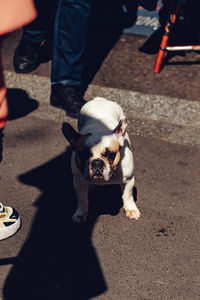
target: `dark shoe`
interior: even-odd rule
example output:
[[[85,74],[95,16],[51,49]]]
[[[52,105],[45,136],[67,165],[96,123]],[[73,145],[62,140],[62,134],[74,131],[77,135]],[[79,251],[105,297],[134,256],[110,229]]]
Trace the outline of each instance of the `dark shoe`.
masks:
[[[39,66],[40,62],[40,46],[39,44],[35,44],[22,38],[19,43],[19,44],[15,50],[13,61],[14,68],[16,73],[28,73],[34,70]]]
[[[79,113],[81,108],[86,102],[83,97],[83,95],[79,87],[70,85],[69,85],[56,84],[51,86],[51,90],[50,103],[53,106],[61,108],[65,110],[67,114],[73,117],[77,117]]]

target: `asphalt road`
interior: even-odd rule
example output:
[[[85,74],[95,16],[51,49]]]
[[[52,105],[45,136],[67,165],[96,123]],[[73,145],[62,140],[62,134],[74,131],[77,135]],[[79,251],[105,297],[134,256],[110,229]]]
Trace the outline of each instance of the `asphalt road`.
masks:
[[[121,104],[127,115],[128,125],[135,161],[135,167],[137,204],[142,216],[139,221],[127,220],[121,208],[121,195],[118,187],[101,187],[94,190],[90,200],[90,217],[86,225],[74,226],[70,220],[75,206],[75,200],[69,163],[70,150],[61,132],[62,120],[66,120],[76,127],[76,121],[65,116],[64,112],[49,106],[49,82],[50,62],[44,63],[30,75],[16,75],[12,68],[12,54],[21,33],[16,31],[5,40],[3,53],[10,111],[10,121],[6,127],[3,142],[3,160],[1,164],[1,202],[14,206],[19,212],[23,222],[20,231],[9,239],[1,241],[0,254],[0,284],[1,294],[4,300],[51,299],[84,300],[89,299],[112,300],[172,300],[200,300],[200,235],[199,179],[200,175],[200,138],[199,67],[197,63],[192,64],[166,65],[160,74],[154,75],[153,69],[155,54],[149,55],[138,50],[147,41],[147,37],[121,36],[104,60],[102,65],[93,78],[86,95],[88,100],[95,96],[104,96]],[[172,58],[187,62],[188,56]],[[199,57],[195,54],[195,63]]]
[[[165,63],[161,72],[155,75],[153,70],[158,48],[160,44],[160,31],[155,32],[151,37],[128,35],[121,35],[121,29],[117,30],[91,32],[87,47],[87,60],[85,70],[84,78],[93,84],[105,87],[110,87],[141,92],[143,93],[161,95],[186,99],[190,101],[199,101],[199,95],[200,89],[199,85],[200,71],[200,54],[197,52],[184,52],[174,53]],[[3,49],[4,65],[6,70],[13,71],[12,58],[15,47],[21,36],[21,30],[13,33],[5,40]],[[48,61],[50,54],[46,46],[41,57],[44,62],[40,65],[38,69],[32,72],[32,74],[43,76],[50,76],[51,62]]]

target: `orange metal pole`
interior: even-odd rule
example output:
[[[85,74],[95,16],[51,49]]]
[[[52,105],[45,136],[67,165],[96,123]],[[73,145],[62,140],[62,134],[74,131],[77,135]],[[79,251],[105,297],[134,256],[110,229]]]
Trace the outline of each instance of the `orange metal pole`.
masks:
[[[161,41],[160,48],[158,52],[154,67],[154,73],[159,73],[160,71],[164,56],[168,42],[170,34],[171,34],[173,27],[175,23],[180,9],[180,5],[178,3],[175,8],[175,9],[172,10],[169,15],[169,20],[166,25],[165,28],[164,34]]]

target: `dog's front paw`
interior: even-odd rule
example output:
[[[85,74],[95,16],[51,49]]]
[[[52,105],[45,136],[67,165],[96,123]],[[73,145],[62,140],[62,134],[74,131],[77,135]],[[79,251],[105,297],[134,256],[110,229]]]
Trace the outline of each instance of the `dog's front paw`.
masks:
[[[75,224],[79,224],[83,223],[87,221],[87,214],[84,214],[79,212],[75,212],[72,218],[72,219]]]
[[[125,207],[124,205],[124,208],[126,215],[129,219],[134,219],[138,220],[140,217],[140,212],[136,206],[130,207]]]

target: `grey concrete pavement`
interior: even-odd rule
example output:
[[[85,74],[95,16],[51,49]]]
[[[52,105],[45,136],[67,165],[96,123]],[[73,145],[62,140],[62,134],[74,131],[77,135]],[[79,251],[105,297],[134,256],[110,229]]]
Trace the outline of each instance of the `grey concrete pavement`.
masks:
[[[174,143],[185,145],[200,145],[200,140],[199,136],[200,132],[200,101],[189,101],[184,99],[168,97],[163,95],[147,94],[119,89],[113,88],[109,88],[96,85],[90,85],[85,95],[85,99],[89,100],[97,96],[101,96],[119,103],[124,109],[125,113],[129,116],[128,120],[132,127],[131,129],[133,134],[138,134],[144,136],[148,136],[157,138]],[[50,86],[50,82],[48,78],[36,75],[20,75],[10,71],[5,71],[5,75],[7,86],[11,89],[21,89],[26,91],[31,99],[39,99],[39,106],[37,110],[35,110],[34,114],[42,118],[50,118],[59,121],[65,117],[65,113],[49,106]]]
[[[185,99],[191,101],[199,101],[200,88],[199,81],[200,76],[199,59],[200,57],[198,52],[174,53],[166,62],[162,71],[154,75],[153,70],[158,48],[160,44],[161,35],[159,31],[148,37],[144,36],[122,35],[120,31],[110,30],[107,26],[92,34],[88,40],[87,52],[87,57],[85,69],[85,75],[86,79],[90,79],[92,84],[104,87],[120,89],[148,94],[162,95],[173,98]],[[21,36],[21,29],[9,35],[5,40],[2,52],[5,69],[9,71],[14,71],[13,66],[13,52],[19,41]],[[46,61],[31,73],[34,75],[49,77],[51,69],[51,61]]]
[[[75,204],[69,161],[70,153],[68,146],[61,132],[61,123],[66,120],[76,127],[76,121],[65,116],[63,111],[49,106],[49,78],[33,75],[19,75],[6,71],[11,120],[6,127],[3,142],[3,160],[1,164],[1,202],[13,206],[19,211],[23,222],[21,230],[9,239],[1,241],[0,254],[0,283],[1,295],[5,300],[50,299],[95,299],[106,300],[183,299],[200,300],[200,255],[199,251],[200,241],[200,205],[199,183],[200,173],[200,143],[199,139],[200,121],[200,102],[143,93],[90,85],[86,95],[88,100],[96,96],[104,96],[121,104],[128,117],[128,129],[134,150],[137,204],[141,212],[141,219],[137,221],[127,220],[121,208],[121,197],[119,187],[106,187],[96,188],[91,196],[89,222],[83,226],[75,226],[70,222]]]

